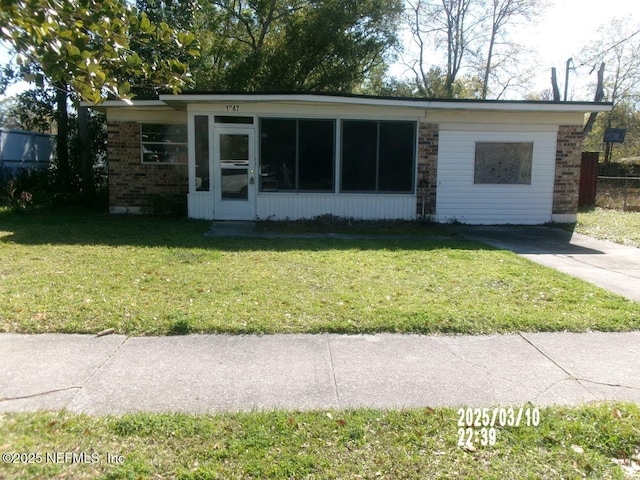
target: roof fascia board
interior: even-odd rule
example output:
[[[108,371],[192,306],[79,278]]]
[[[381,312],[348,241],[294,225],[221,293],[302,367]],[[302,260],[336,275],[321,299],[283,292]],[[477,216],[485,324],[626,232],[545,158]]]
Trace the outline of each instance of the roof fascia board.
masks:
[[[237,103],[250,103],[261,102],[284,103],[334,104],[353,105],[390,106],[407,108],[426,109],[473,110],[514,111],[574,112],[604,112],[612,110],[612,105],[608,103],[574,102],[542,103],[510,101],[467,102],[458,100],[454,101],[438,100],[416,100],[387,98],[370,98],[360,97],[299,94],[195,94],[193,95],[160,95],[160,101],[169,104],[232,102]]]
[[[107,100],[100,103],[86,102],[81,102],[80,105],[89,107],[94,108],[107,108],[116,107],[129,108],[152,107],[168,107],[167,103],[161,100]]]

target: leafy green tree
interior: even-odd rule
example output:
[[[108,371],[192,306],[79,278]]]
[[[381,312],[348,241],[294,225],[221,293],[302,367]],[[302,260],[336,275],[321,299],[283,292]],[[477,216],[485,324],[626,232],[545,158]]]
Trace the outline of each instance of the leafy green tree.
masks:
[[[203,90],[260,91],[354,91],[372,70],[384,64],[391,46],[397,42],[395,32],[402,5],[400,0],[249,0],[245,2],[238,0],[216,0],[202,10],[199,38],[202,48],[202,67],[194,72],[197,88]]]
[[[41,72],[56,91],[58,138],[57,145],[57,171],[61,188],[68,192],[72,187],[72,168],[69,158],[69,123],[68,98],[72,93],[82,99],[98,103],[102,101],[105,94],[120,98],[129,97],[133,89],[171,90],[177,92],[190,81],[187,64],[176,58],[179,54],[198,56],[194,34],[174,30],[165,23],[153,24],[145,13],[140,14],[124,0],[3,0],[0,12],[0,39],[8,43],[15,51],[17,64],[24,69],[33,68]],[[93,195],[92,157],[85,154],[82,170],[84,174],[83,193],[89,196]],[[134,48],[147,48],[144,61]],[[85,125],[81,125],[80,132],[89,132]],[[82,137],[81,142],[88,146],[88,139]],[[85,111],[80,118],[88,119]]]
[[[37,88],[27,90],[13,97],[9,97],[2,102],[4,107],[0,124],[4,127],[46,133],[51,133],[55,124],[56,111],[55,110],[55,92],[51,89],[45,89]]]
[[[175,52],[185,51],[192,55],[197,55],[193,34],[175,31],[164,23],[153,25],[146,14],[140,14],[123,0],[4,0],[0,13],[0,39],[8,43],[16,52],[18,65],[33,62],[38,64],[50,83],[64,90],[69,88],[84,99],[95,102],[101,102],[103,91],[117,97],[125,97],[130,93],[131,83],[122,77],[125,71],[131,78],[143,78],[146,84],[162,89],[178,90],[185,86],[188,76],[186,65],[174,58]],[[133,45],[144,45],[155,50],[158,54],[145,64],[133,49]]]

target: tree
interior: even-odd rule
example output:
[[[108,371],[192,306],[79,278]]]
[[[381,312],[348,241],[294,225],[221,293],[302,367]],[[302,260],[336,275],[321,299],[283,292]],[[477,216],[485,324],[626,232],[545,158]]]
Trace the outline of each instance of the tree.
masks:
[[[496,80],[500,82],[499,76],[495,72],[510,59],[518,59],[518,47],[512,42],[508,41],[507,32],[508,27],[512,26],[516,23],[522,21],[530,21],[541,13],[541,2],[537,0],[489,0],[486,15],[486,23],[489,32],[487,50],[485,58],[482,89],[480,97],[486,100],[489,89],[489,85],[492,74],[496,76]],[[517,75],[508,75],[507,85],[502,85],[502,93],[508,87],[513,78],[517,78]],[[499,52],[500,47],[506,48],[505,52]],[[501,54],[501,58],[496,64],[495,59]]]
[[[198,89],[246,91],[354,91],[372,70],[384,63],[389,47],[396,43],[395,30],[402,7],[401,0],[251,0],[244,2],[240,0],[214,0],[211,6],[204,8],[200,15],[202,19],[199,36],[203,47],[202,68],[194,72]]]
[[[123,0],[15,0],[10,2],[4,2],[0,11],[0,39],[8,43],[16,53],[16,60],[19,66],[34,65],[56,90],[58,135],[57,150],[57,166],[62,188],[67,191],[71,188],[71,168],[68,155],[68,96],[73,93],[84,99],[97,103],[101,102],[106,94],[121,98],[129,97],[132,88],[179,91],[189,80],[187,65],[175,58],[181,52],[191,56],[197,55],[194,34],[174,30],[164,23],[153,25],[145,13],[140,14]],[[139,54],[133,50],[145,46],[150,52],[143,62]],[[87,177],[83,183],[87,188],[93,179]],[[86,165],[83,169],[87,176],[91,169]],[[85,193],[90,195],[92,190],[88,188]]]
[[[586,144],[599,150],[603,140],[604,129],[614,127],[629,129],[625,142],[612,152],[610,144],[605,144],[605,160],[607,164],[613,156],[620,157],[637,154],[638,117],[637,113],[640,109],[640,58],[637,54],[640,49],[640,24],[630,24],[629,19],[617,18],[607,25],[600,28],[598,32],[599,39],[581,51],[578,61],[578,68],[591,68],[591,74],[600,65],[598,77],[602,86],[599,99],[614,103],[613,111],[601,115],[597,120],[591,118],[586,132],[587,136],[585,140]]]
[[[38,88],[25,91],[15,96],[6,98],[2,103],[4,107],[0,120],[0,125],[5,128],[9,128],[40,132],[43,133],[51,133],[55,124],[55,118],[56,112],[54,107],[55,99],[55,92],[51,89],[45,89]]]
[[[146,83],[162,89],[180,90],[188,79],[188,73],[184,64],[174,59],[172,55],[157,55],[150,63],[142,63],[140,56],[130,48],[135,44],[153,47],[160,53],[186,51],[197,56],[197,51],[193,49],[195,37],[187,33],[174,31],[164,23],[154,26],[145,14],[140,14],[123,0],[18,0],[4,3],[0,15],[0,39],[10,44],[17,54],[17,64],[36,62],[52,84],[67,85],[84,99],[100,103],[103,91],[118,97],[128,96],[131,85],[119,76],[124,71],[143,77]]]
[[[454,86],[468,54],[473,54],[474,40],[478,33],[479,22],[475,10],[477,6],[475,0],[441,0],[437,2],[431,2],[423,0],[407,0],[408,20],[414,43],[418,46],[419,52],[418,56],[414,58],[410,67],[414,72],[420,90],[438,92],[441,88],[434,88],[434,84],[443,82],[443,92],[437,96],[451,98],[455,97]],[[434,50],[441,50],[445,52],[443,65],[428,67],[426,54]],[[436,75],[443,78],[438,80]]]
[[[464,96],[486,99],[492,90],[491,85],[495,87],[494,98],[500,98],[506,91],[526,84],[530,72],[523,71],[518,59],[522,52],[518,44],[509,38],[508,33],[513,26],[532,19],[540,9],[540,0],[440,0],[435,2],[426,0],[407,0],[406,22],[412,37],[412,45],[407,54],[409,68],[413,71],[418,91],[435,92],[437,96],[451,98]],[[462,79],[462,85],[455,84]]]

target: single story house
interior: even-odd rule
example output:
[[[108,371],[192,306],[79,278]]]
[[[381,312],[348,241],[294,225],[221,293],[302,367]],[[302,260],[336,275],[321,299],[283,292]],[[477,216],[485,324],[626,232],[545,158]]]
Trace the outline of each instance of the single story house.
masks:
[[[550,222],[574,222],[577,214],[583,128],[585,113],[611,111],[610,103],[518,101],[443,100],[325,94],[229,94],[189,93],[174,95],[160,95],[156,100],[106,101],[97,107],[107,112],[108,129],[109,202],[112,213],[134,213],[143,211],[152,197],[167,196],[186,199],[189,218],[222,220],[287,219],[311,218],[327,214],[356,219],[404,219],[429,218],[435,221],[480,224],[540,224]]]

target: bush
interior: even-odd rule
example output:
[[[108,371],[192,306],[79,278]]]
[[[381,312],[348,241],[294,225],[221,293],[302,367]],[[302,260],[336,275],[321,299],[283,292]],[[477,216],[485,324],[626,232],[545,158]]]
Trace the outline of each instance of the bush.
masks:
[[[187,216],[188,209],[186,201],[186,196],[158,195],[150,195],[147,202],[147,206],[143,210],[143,214],[158,216],[183,217]]]
[[[16,210],[22,210],[35,205],[41,205],[49,203],[51,199],[50,171],[24,170],[14,177],[5,182],[0,199],[0,205],[8,206]]]
[[[23,210],[30,207],[57,206],[77,206],[106,208],[108,201],[106,184],[102,185],[97,191],[95,196],[89,204],[83,195],[80,187],[75,185],[68,191],[64,191],[60,188],[56,169],[46,170],[23,170],[17,176],[7,179],[0,188],[0,206],[8,206],[17,210]]]

